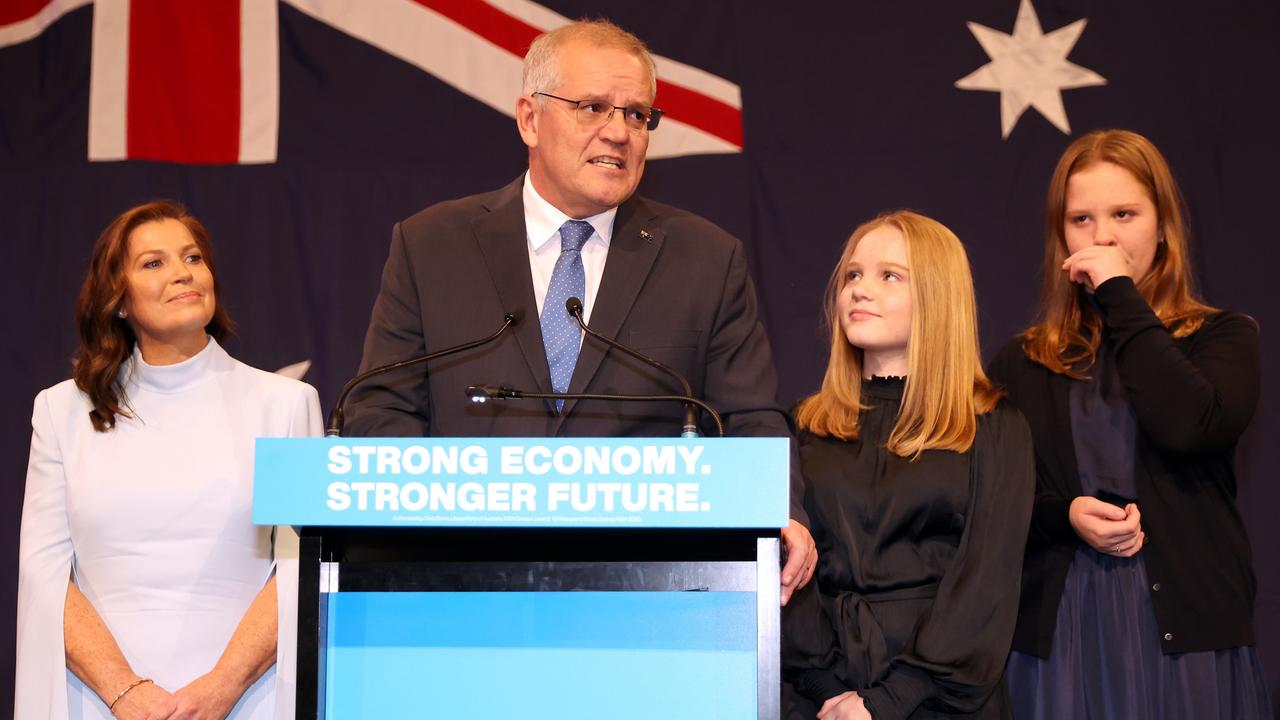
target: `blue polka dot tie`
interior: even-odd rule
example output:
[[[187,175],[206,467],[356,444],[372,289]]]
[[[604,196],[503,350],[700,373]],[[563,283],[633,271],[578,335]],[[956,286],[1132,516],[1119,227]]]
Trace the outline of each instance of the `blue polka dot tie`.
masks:
[[[573,296],[585,301],[585,272],[580,250],[594,230],[588,222],[569,220],[560,227],[561,251],[553,270],[540,318],[542,334],[550,371],[552,390],[556,392],[566,392],[578,358],[580,343],[580,330],[576,322],[566,311],[566,301]],[[563,410],[563,400],[557,400],[557,410]]]

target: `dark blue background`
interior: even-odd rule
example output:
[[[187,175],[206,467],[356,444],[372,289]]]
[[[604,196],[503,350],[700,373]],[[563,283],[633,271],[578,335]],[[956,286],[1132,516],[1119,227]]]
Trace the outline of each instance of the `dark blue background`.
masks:
[[[432,202],[499,187],[523,171],[526,157],[512,121],[420,70],[281,5],[281,105],[279,162],[266,166],[200,167],[138,162],[86,162],[91,6],[72,12],[32,41],[0,50],[0,269],[0,305],[7,319],[0,391],[0,534],[0,618],[13,617],[18,529],[33,396],[67,376],[74,343],[72,309],[92,241],[120,210],[159,195],[184,201],[208,225],[216,244],[224,302],[241,327],[229,349],[251,365],[272,369],[307,358],[314,363],[308,376],[327,405],[355,367],[393,223]],[[957,90],[953,83],[989,60],[965,25],[968,20],[1011,33],[1018,0],[744,3],[664,1],[613,7],[584,2],[547,2],[566,17],[605,14],[642,37],[659,53],[728,78],[742,86],[746,145],[743,154],[650,161],[641,192],[698,212],[746,242],[787,401],[816,389],[826,355],[818,332],[821,288],[848,232],[880,211],[910,206],[948,224],[968,245],[978,286],[984,347],[988,355],[1029,321],[1038,294],[1044,190],[1056,158],[1071,140],[1032,109],[1001,139],[998,94]],[[1275,286],[1280,109],[1280,6],[1267,0],[1211,4],[1175,0],[1039,0],[1035,6],[1046,31],[1086,17],[1089,22],[1069,59],[1108,78],[1107,85],[1063,93],[1072,130],[1125,126],[1150,136],[1169,157],[1191,207],[1197,273],[1210,303],[1253,314],[1261,324],[1264,375],[1277,368],[1280,309]],[[1280,449],[1265,439],[1280,432],[1280,391],[1266,383],[1256,419],[1240,447],[1241,509],[1249,525],[1259,578],[1258,643],[1274,695],[1280,681],[1280,527],[1274,521],[1280,490],[1273,480]],[[0,621],[0,698],[11,697],[13,625]]]

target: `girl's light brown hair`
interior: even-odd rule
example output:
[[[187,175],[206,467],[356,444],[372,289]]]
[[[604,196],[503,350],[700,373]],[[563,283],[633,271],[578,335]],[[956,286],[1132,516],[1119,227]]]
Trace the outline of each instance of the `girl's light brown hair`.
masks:
[[[172,219],[182,223],[191,234],[213,278],[215,296],[218,300],[217,276],[208,232],[198,220],[179,205],[166,201],[154,201],[126,210],[106,228],[94,245],[87,274],[81,289],[76,310],[79,346],[73,359],[73,378],[77,387],[87,395],[91,402],[90,420],[96,432],[104,432],[114,427],[117,417],[129,417],[120,379],[120,368],[133,351],[137,339],[128,323],[117,315],[123,303],[127,287],[125,271],[130,234],[145,223]],[[233,323],[220,302],[215,302],[215,311],[205,331],[217,340],[222,340],[233,331]]]
[[[1165,158],[1148,138],[1127,130],[1100,130],[1080,137],[1065,150],[1055,169],[1047,192],[1042,296],[1036,322],[1022,334],[1025,355],[1054,372],[1078,378],[1093,364],[1101,338],[1102,324],[1096,312],[1084,310],[1084,288],[1070,281],[1060,267],[1069,255],[1064,234],[1067,185],[1073,174],[1102,163],[1111,163],[1129,172],[1145,189],[1157,212],[1159,241],[1151,268],[1137,287],[1162,323],[1178,338],[1198,331],[1207,315],[1217,311],[1197,298],[1189,263],[1189,235],[1183,199]]]
[[[977,429],[977,416],[992,411],[1002,394],[993,387],[982,370],[978,334],[976,303],[968,259],[960,240],[945,225],[912,211],[899,211],[882,215],[856,229],[847,242],[827,286],[824,315],[830,336],[830,357],[820,391],[802,401],[796,416],[801,428],[813,434],[849,440],[858,438],[863,370],[863,351],[848,342],[839,318],[838,299],[846,284],[846,269],[859,242],[872,231],[888,225],[900,231],[906,240],[912,305],[908,353],[908,377],[898,418],[886,444],[890,452],[913,459],[927,449],[942,449],[964,452],[971,448]]]

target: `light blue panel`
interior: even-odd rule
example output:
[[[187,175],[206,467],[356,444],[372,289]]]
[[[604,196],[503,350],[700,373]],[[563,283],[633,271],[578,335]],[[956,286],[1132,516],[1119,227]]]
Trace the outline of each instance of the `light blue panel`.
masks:
[[[513,717],[532,720],[607,717],[618,720],[755,718],[757,710],[754,594],[734,592],[678,593],[674,592],[532,593],[334,593],[329,598],[330,644],[327,653],[327,718],[410,717],[440,718]]]
[[[605,591],[539,592],[342,592],[330,594],[330,647],[540,647],[756,651],[756,594],[744,592]]]
[[[644,651],[506,648],[384,648],[373,654],[354,647],[329,653],[330,675],[325,717],[331,720],[379,718],[518,718],[525,720],[609,719],[614,720],[753,720],[757,719],[756,664],[754,652]]]
[[[339,526],[612,527],[647,528],[782,528],[789,515],[789,438],[623,439],[576,438],[374,439],[275,439],[258,439],[255,453],[254,523],[272,525]]]

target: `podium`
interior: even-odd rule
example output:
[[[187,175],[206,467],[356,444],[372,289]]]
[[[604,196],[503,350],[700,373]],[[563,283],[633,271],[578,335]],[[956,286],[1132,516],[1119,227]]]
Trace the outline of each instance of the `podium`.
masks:
[[[300,534],[297,718],[452,718],[482,716],[533,718],[777,718],[779,714],[779,529],[789,521],[789,451],[787,438],[645,439],[543,438],[359,439],[259,439],[255,457],[255,523],[296,526]]]

